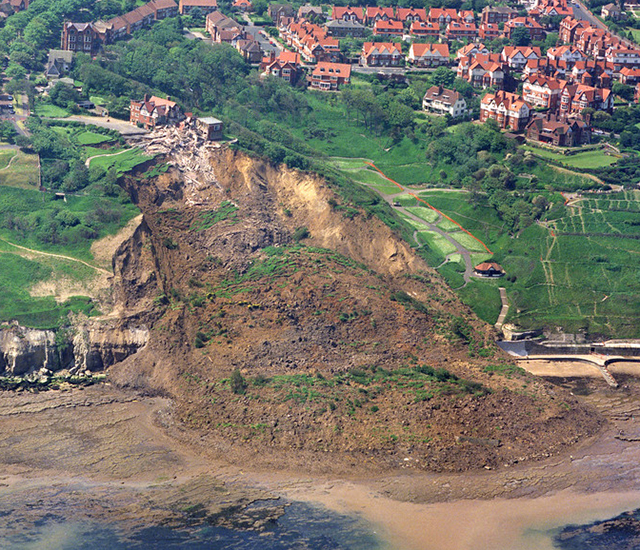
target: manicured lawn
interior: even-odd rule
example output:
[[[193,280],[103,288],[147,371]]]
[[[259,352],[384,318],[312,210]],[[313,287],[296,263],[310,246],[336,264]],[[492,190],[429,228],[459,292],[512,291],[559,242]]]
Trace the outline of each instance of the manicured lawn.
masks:
[[[107,152],[107,155],[94,158],[91,162],[91,167],[96,166],[101,166],[106,170],[114,167],[119,174],[122,174],[128,172],[136,166],[152,158],[143,154],[140,150],[141,149],[134,148],[122,151],[114,155]]]
[[[55,105],[39,103],[36,106],[34,110],[35,114],[42,117],[58,118],[70,116],[69,112],[65,109],[62,108]]]
[[[570,155],[566,155],[539,148],[527,146],[523,146],[524,149],[531,151],[538,156],[555,160],[571,167],[580,168],[598,168],[608,166],[617,162],[618,158],[614,156],[605,154],[603,150],[591,150]]]
[[[111,137],[89,131],[83,131],[75,136],[77,140],[80,145],[92,145],[104,143],[114,140]]]

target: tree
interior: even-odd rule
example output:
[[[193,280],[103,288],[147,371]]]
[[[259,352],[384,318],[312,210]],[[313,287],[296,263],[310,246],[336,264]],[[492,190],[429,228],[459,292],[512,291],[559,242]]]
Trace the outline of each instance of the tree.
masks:
[[[80,94],[70,85],[58,82],[49,93],[50,100],[55,105],[66,108],[70,102],[75,105],[80,99]]]
[[[511,40],[515,46],[526,46],[531,42],[530,35],[530,31],[525,27],[516,27],[511,33]]]
[[[396,101],[391,101],[386,111],[388,123],[393,127],[402,128],[406,128],[412,125],[414,114],[413,109],[403,104]]]
[[[429,79],[430,86],[442,86],[448,88],[452,86],[455,79],[455,73],[447,67],[442,66],[433,71]]]
[[[268,4],[266,0],[254,0],[252,3],[253,9],[256,14],[261,16],[266,12],[268,8]]]
[[[3,120],[5,121],[0,122],[0,137],[4,142],[13,143],[15,138],[17,135],[17,131],[14,125],[8,120]]]
[[[615,82],[612,87],[612,90],[614,94],[619,96],[628,101],[633,101],[634,97],[635,89],[633,86],[627,85],[620,82]]]

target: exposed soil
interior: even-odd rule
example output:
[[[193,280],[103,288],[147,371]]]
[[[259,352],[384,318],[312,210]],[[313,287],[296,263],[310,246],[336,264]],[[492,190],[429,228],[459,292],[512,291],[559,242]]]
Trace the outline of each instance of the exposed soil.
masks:
[[[149,180],[134,174],[125,184],[144,215],[141,225],[115,255],[116,301],[127,315],[137,315],[153,327],[147,348],[110,370],[110,378],[119,385],[160,390],[175,399],[177,418],[208,441],[219,456],[266,465],[287,464],[320,472],[349,470],[353,464],[365,462],[378,469],[405,467],[439,471],[492,468],[550,456],[601,430],[604,420],[595,411],[578,403],[573,396],[516,370],[493,344],[494,330],[480,322],[427,265],[385,225],[342,199],[321,179],[292,170],[278,169],[226,148],[183,153],[172,159],[178,167]],[[189,166],[189,177],[182,177],[180,166]],[[207,165],[200,178],[192,168]],[[236,369],[239,373],[234,387],[229,380]],[[496,364],[506,364],[494,374]]]

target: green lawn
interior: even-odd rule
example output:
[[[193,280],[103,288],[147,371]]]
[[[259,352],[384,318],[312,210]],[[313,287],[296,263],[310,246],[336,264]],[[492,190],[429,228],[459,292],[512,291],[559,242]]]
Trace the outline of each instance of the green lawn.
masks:
[[[450,222],[440,222],[439,226],[463,245],[474,252],[471,257],[473,265],[492,258],[504,267],[508,276],[497,281],[473,279],[463,288],[463,264],[453,245],[441,236],[422,227],[415,220],[405,219],[418,233],[418,240],[428,252],[432,265],[439,265],[449,256],[450,261],[437,269],[464,301],[485,321],[495,324],[501,305],[497,286],[506,286],[511,306],[507,320],[525,328],[534,328],[562,326],[568,332],[586,330],[590,333],[621,337],[640,337],[637,314],[640,309],[640,279],[637,268],[640,257],[640,191],[627,191],[622,193],[586,195],[579,208],[565,207],[563,198],[557,193],[547,196],[556,205],[549,212],[554,237],[549,229],[534,224],[523,230],[514,238],[504,232],[502,222],[493,208],[486,204],[471,205],[467,193],[432,190],[420,193],[421,197],[456,221],[486,244],[494,252],[493,256],[486,253],[481,244]],[[433,223],[435,212],[425,206],[417,206],[414,198],[406,196],[397,199],[415,215]]]
[[[34,154],[27,154],[19,150],[12,150],[10,151],[2,151],[0,158],[0,186],[6,186],[24,188],[33,188],[37,187],[38,181],[38,157]],[[7,168],[9,159],[16,156],[11,162],[11,166]],[[10,153],[9,157],[5,156]]]
[[[67,117],[71,115],[67,110],[57,106],[50,104],[38,103],[35,108],[34,111],[35,114],[42,117],[58,118]]]
[[[528,146],[523,146],[524,149],[533,152],[534,154],[543,158],[548,158],[562,163],[568,166],[576,168],[598,168],[608,166],[617,162],[618,158],[614,156],[605,154],[603,150],[599,149],[582,152],[571,155],[566,155],[550,151],[545,149]]]
[[[89,131],[83,131],[75,135],[76,139],[80,145],[94,145],[108,142],[113,141],[113,138],[105,135]]]
[[[113,167],[120,174],[126,173],[138,165],[152,158],[143,154],[140,149],[136,148],[125,150],[113,154],[108,151],[104,151],[100,150],[100,154],[104,153],[104,155],[94,158],[91,162],[91,167],[100,166],[107,170]]]

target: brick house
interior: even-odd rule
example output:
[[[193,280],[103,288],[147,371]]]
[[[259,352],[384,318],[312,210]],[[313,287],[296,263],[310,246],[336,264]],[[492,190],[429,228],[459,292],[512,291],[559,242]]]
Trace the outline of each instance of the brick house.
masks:
[[[612,47],[607,50],[605,55],[605,59],[614,66],[614,71],[619,72],[624,67],[632,68],[636,67],[640,67],[640,49],[634,48]]]
[[[547,58],[554,61],[564,61],[567,65],[571,67],[576,63],[586,59],[585,55],[573,45],[565,45],[551,48],[547,51]]]
[[[375,22],[373,29],[373,36],[391,36],[402,37],[404,33],[404,27],[402,22],[394,20],[386,20],[380,19]]]
[[[502,31],[499,29],[498,24],[494,23],[481,23],[478,29],[478,35],[481,40],[491,41],[497,39],[502,35]]]
[[[365,24],[368,26],[372,26],[379,21],[389,21],[395,19],[394,11],[394,7],[389,7],[367,6],[365,13]]]
[[[566,44],[574,43],[579,29],[585,29],[587,22],[571,17],[566,17],[560,22],[559,29],[559,39]]]
[[[428,16],[428,20],[432,22],[437,23],[443,28],[447,26],[451,21],[458,21],[459,19],[458,13],[454,9],[436,8],[432,7],[429,11]]]
[[[449,48],[448,44],[421,44],[413,43],[410,47],[407,57],[407,61],[411,64],[417,67],[430,67],[447,66],[449,63]]]
[[[535,116],[528,124],[526,128],[526,135],[528,139],[561,147],[574,147],[591,143],[591,131],[589,126],[585,121],[578,118],[569,118],[565,119],[551,113],[546,113],[548,114]]]
[[[506,73],[499,54],[476,54],[458,59],[457,76],[469,82],[475,87],[480,87],[484,88],[491,87],[497,87],[499,88],[503,86]]]
[[[504,33],[507,39],[511,39],[513,31],[517,28],[524,28],[528,30],[530,39],[532,41],[536,41],[543,40],[545,36],[545,31],[541,24],[529,17],[518,17],[511,19],[504,24]]]
[[[331,13],[331,19],[336,20],[341,19],[347,21],[357,21],[363,24],[365,23],[365,15],[364,8],[360,7],[354,7],[346,6],[348,7],[333,6]]]
[[[406,25],[410,25],[414,22],[427,22],[427,14],[425,8],[396,8],[396,19],[402,22]]]
[[[262,59],[262,50],[260,44],[255,40],[251,38],[238,40],[235,46],[238,51],[242,56],[245,61],[249,63],[260,63]]]
[[[528,61],[534,59],[538,59],[543,56],[539,47],[530,47],[526,46],[522,47],[505,46],[501,53],[501,60],[505,63],[512,69],[518,71],[522,70]]]
[[[561,96],[560,111],[564,116],[576,115],[580,115],[584,109],[590,108],[611,113],[613,110],[614,97],[611,90],[598,88],[582,84],[572,84],[565,86]]]
[[[268,56],[263,59],[260,65],[260,70],[263,76],[269,75],[280,78],[291,84],[295,84],[298,80],[302,73],[300,57],[300,54],[286,50],[282,50],[277,57],[273,51]]]
[[[631,68],[625,67],[620,70],[619,77],[619,81],[624,84],[630,85],[634,85],[640,82],[640,68]]]
[[[530,119],[530,107],[521,96],[516,94],[500,90],[492,94],[487,94],[481,99],[480,118],[480,122],[485,122],[491,119],[496,121],[500,128],[517,132],[524,130]]]
[[[217,10],[218,7],[217,0],[179,0],[179,13],[182,15],[188,15],[196,8],[200,11],[203,16],[205,16]]]
[[[319,62],[308,78],[309,86],[314,89],[326,91],[338,90],[341,85],[350,83],[351,65],[347,64],[324,62]]]
[[[470,56],[475,56],[479,54],[486,55],[490,53],[489,49],[482,43],[471,43],[466,45],[459,49],[456,53],[456,60]]]
[[[476,39],[478,36],[478,30],[475,23],[469,23],[462,21],[452,21],[446,26],[445,34],[448,40],[467,40],[471,41]]]
[[[219,11],[215,11],[207,15],[205,24],[207,32],[211,35],[213,42],[220,43],[234,43],[240,39],[245,39],[244,30],[243,26],[234,20],[228,17]]]
[[[268,13],[269,17],[273,20],[275,26],[278,27],[281,25],[283,19],[291,18],[295,15],[295,10],[292,5],[288,4],[270,4],[268,9]]]
[[[438,23],[434,23],[429,21],[413,21],[410,26],[409,32],[411,36],[422,38],[438,38],[440,34],[440,27]]]
[[[324,27],[328,34],[334,37],[363,37],[365,34],[365,26],[357,20],[352,21],[348,20],[339,19],[326,22]]]
[[[108,36],[106,32],[101,32],[99,28],[92,23],[82,23],[64,22],[63,27],[61,41],[61,49],[76,52],[81,52],[86,53],[92,56],[97,54],[103,43],[107,42]]]
[[[568,82],[540,75],[527,77],[523,84],[523,99],[532,106],[554,110],[559,107],[562,93]]]
[[[504,23],[518,15],[518,11],[516,8],[508,6],[485,6],[481,13],[481,22],[486,24],[488,23],[497,25],[500,23]]]
[[[174,17],[178,15],[179,7],[177,3],[173,0],[152,0],[149,4],[154,12],[154,16],[155,20],[160,20],[171,17]]]
[[[400,66],[404,57],[402,53],[401,43],[380,43],[364,42],[360,61],[363,66]]]
[[[160,125],[172,125],[177,124],[186,118],[180,107],[174,102],[169,99],[157,98],[159,97],[146,95],[142,101],[136,101],[132,100],[130,106],[130,123],[136,125],[140,125],[147,129],[152,129]]]
[[[454,118],[458,118],[467,114],[467,105],[465,99],[458,92],[444,88],[441,86],[433,86],[427,90],[423,99],[422,106],[424,111],[443,115],[448,114]]]

